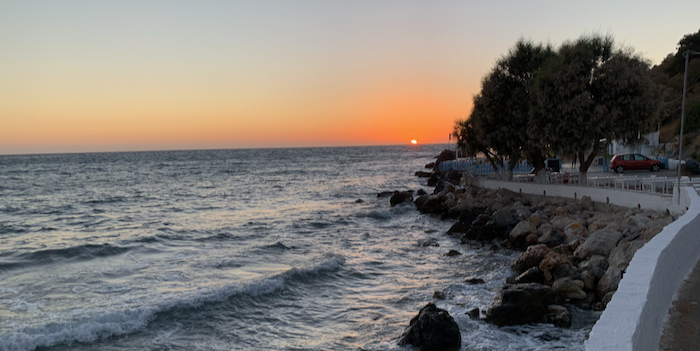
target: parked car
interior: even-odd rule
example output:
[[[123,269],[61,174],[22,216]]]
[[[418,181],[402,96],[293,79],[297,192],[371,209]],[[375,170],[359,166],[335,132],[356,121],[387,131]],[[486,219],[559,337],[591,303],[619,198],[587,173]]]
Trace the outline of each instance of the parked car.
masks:
[[[610,167],[617,173],[622,173],[626,170],[643,170],[658,171],[665,168],[665,164],[660,161],[651,159],[646,156],[639,154],[621,154],[613,156]]]

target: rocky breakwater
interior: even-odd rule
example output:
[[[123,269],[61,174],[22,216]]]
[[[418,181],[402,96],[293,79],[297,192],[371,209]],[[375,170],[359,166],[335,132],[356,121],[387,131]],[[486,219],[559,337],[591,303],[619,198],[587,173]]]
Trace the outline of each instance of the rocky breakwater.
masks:
[[[449,235],[459,236],[463,244],[472,245],[491,245],[494,249],[504,247],[522,251],[512,263],[513,274],[497,294],[492,304],[485,313],[487,322],[500,326],[544,322],[567,328],[572,323],[570,309],[574,306],[586,310],[603,310],[615,292],[634,253],[675,219],[667,212],[629,208],[594,202],[587,195],[578,200],[519,194],[506,190],[492,190],[470,186],[465,188],[458,186],[459,172],[448,171],[439,173],[434,193],[422,195],[403,193],[402,201],[413,201],[420,212],[440,216],[444,219],[456,218],[456,223],[447,231]]]

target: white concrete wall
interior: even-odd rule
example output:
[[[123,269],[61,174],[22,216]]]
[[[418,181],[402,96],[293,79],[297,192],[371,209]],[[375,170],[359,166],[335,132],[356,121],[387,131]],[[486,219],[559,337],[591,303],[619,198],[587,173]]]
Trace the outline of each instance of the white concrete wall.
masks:
[[[664,210],[668,209],[672,213],[679,214],[685,211],[685,207],[681,208],[674,204],[672,196],[659,194],[625,190],[620,190],[604,187],[596,187],[580,186],[557,184],[544,184],[511,182],[485,179],[481,179],[480,185],[487,188],[494,189],[504,188],[516,192],[521,192],[527,194],[531,194],[553,196],[557,196],[580,199],[584,195],[590,196],[593,201],[618,205],[628,207],[640,207],[644,209]]]
[[[700,257],[700,198],[693,188],[687,187],[682,189],[691,203],[687,212],[677,220],[666,227],[649,242],[636,252],[615,294],[591,332],[585,346],[586,351],[621,350],[637,351],[657,350],[663,326],[676,292]]]

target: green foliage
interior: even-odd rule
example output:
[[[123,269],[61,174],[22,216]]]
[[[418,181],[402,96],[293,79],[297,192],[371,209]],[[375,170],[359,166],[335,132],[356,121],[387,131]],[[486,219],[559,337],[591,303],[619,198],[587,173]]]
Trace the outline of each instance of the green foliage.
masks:
[[[671,57],[667,58],[668,64],[665,69],[666,73],[670,76],[673,76],[677,74],[683,74],[685,70],[685,58],[682,54],[688,50],[700,52],[700,29],[698,32],[685,35],[677,44],[677,52]],[[698,59],[698,56],[691,56],[690,60]]]
[[[683,128],[684,130],[684,134],[691,133],[700,130],[700,100],[691,107],[686,111],[684,124]],[[678,124],[675,133],[678,134],[680,133],[680,124]]]
[[[478,149],[497,163],[501,163],[506,159],[510,164],[509,170],[525,155],[535,152],[539,153],[541,149],[532,143],[525,132],[530,121],[530,113],[531,94],[530,87],[533,79],[544,62],[550,57],[554,56],[554,50],[549,46],[538,45],[520,39],[507,55],[498,60],[495,66],[483,80],[481,92],[474,97],[474,107],[468,121],[459,122],[455,132],[458,139],[458,145],[463,145],[469,150]]]
[[[605,36],[584,36],[572,42],[564,43],[560,48],[557,56],[546,63],[534,83],[535,103],[531,112],[538,116],[528,130],[531,138],[541,137],[555,149],[571,155],[575,152],[585,156],[580,168],[582,172],[586,171],[601,148],[601,140],[607,138],[622,140],[636,138],[638,133],[644,134],[654,130],[659,119],[661,106],[659,86],[651,79],[647,62],[632,53],[615,49],[612,38]]]
[[[474,107],[469,119],[457,122],[454,133],[458,140],[458,145],[471,154],[483,153],[492,164],[515,161],[526,156],[538,170],[543,166],[545,155],[554,150],[567,154],[577,153],[583,157],[580,170],[585,173],[597,154],[604,151],[601,140],[608,138],[619,139],[636,139],[638,133],[646,133],[655,128],[660,116],[661,102],[660,88],[651,78],[648,62],[630,52],[616,49],[611,36],[582,36],[575,41],[564,43],[556,53],[548,46],[537,45],[521,40],[501,59],[483,80],[481,92],[474,97]]]

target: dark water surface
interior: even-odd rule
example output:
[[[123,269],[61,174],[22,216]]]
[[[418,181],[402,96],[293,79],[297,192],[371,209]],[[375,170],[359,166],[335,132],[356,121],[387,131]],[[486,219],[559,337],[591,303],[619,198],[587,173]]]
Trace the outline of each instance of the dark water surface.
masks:
[[[396,340],[412,316],[439,290],[447,292],[447,299],[436,303],[454,316],[462,332],[464,350],[581,350],[588,328],[565,330],[543,325],[499,329],[463,314],[474,307],[486,308],[510,272],[508,267],[515,254],[471,248],[444,234],[452,223],[419,214],[411,204],[390,208],[388,198],[376,198],[378,191],[425,188],[425,180],[412,176],[441,151],[441,145],[412,146],[187,151],[16,156],[0,156],[0,350],[134,350],[397,350]],[[440,247],[418,247],[417,240],[436,237]],[[463,283],[466,277],[480,277],[488,282],[482,286]],[[463,256],[445,257],[450,248],[463,252]]]

